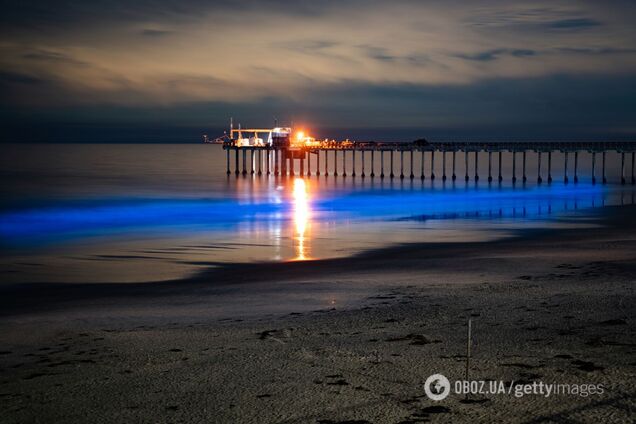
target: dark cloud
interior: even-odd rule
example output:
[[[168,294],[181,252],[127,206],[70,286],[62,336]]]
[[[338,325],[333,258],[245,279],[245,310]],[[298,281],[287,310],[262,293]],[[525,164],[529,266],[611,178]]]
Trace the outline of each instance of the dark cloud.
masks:
[[[519,58],[522,57],[527,57],[534,56],[538,53],[534,50],[528,49],[495,49],[473,53],[466,53],[453,55],[456,57],[461,58],[466,60],[477,61],[490,61],[495,60],[505,55]]]
[[[396,60],[397,56],[391,54],[388,49],[384,48],[367,45],[360,45],[359,48],[363,50],[366,55],[372,59],[384,62],[391,62]]]
[[[603,24],[597,20],[586,18],[574,18],[570,19],[563,19],[550,22],[546,23],[546,27],[557,30],[573,30],[586,29],[600,26]]]
[[[14,85],[16,84],[21,85],[25,84],[30,85],[42,83],[41,79],[30,75],[12,72],[0,71],[0,84],[7,85]]]
[[[296,40],[285,42],[275,43],[273,47],[278,47],[294,51],[314,53],[321,50],[327,49],[331,47],[337,46],[339,43],[333,41],[325,40],[317,40]]]
[[[52,51],[42,50],[33,50],[25,53],[21,56],[25,59],[46,62],[68,64],[76,66],[88,66],[89,64],[84,61],[78,60],[67,54]]]
[[[144,30],[140,31],[141,35],[154,38],[157,37],[162,37],[167,36],[173,33],[173,31],[166,30],[150,29],[142,29]]]

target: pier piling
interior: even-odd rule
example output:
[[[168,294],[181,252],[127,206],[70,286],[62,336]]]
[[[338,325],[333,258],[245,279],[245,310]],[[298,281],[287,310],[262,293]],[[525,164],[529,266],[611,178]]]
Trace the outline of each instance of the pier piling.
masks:
[[[392,150],[390,150],[390,178],[393,179],[394,177],[394,170],[393,161],[394,151]]]
[[[413,161],[414,152],[412,149],[410,152],[410,179],[413,180],[414,178]]]
[[[381,150],[381,171],[380,178],[383,179],[385,175],[384,172],[384,150]]]
[[[326,178],[329,174],[328,169],[328,154],[329,150],[325,150],[325,163],[324,174]]]
[[[375,177],[374,168],[375,170],[374,159],[374,151],[376,150],[372,150],[371,153],[371,172],[370,176],[373,178]]]
[[[236,148],[234,149],[235,153],[235,175],[237,175],[238,176],[240,174],[239,169],[239,150]]]
[[[468,182],[469,180],[469,164],[468,151],[465,151],[465,181]]]
[[[578,151],[575,151],[574,154],[574,183],[577,184],[578,182]]]
[[[606,153],[604,150],[602,153],[602,183],[605,184],[607,183],[606,172],[606,166],[605,168],[606,162]]]
[[[498,153],[498,176],[498,181],[501,183],[503,181],[502,170],[502,153],[501,149]]]
[[[623,152],[621,152],[621,183],[623,186],[626,182],[625,173],[625,153]]]
[[[478,166],[478,153],[479,153],[476,149],[475,154],[474,162],[475,164],[475,181],[476,183],[479,179]]]
[[[343,172],[342,176],[345,177],[347,176],[346,169],[346,150],[343,150],[342,167]]]
[[[527,180],[526,169],[526,151],[524,150],[522,154],[522,181],[524,184]]]
[[[337,165],[337,155],[338,151],[336,150],[334,150],[334,176],[338,176]]]
[[[445,181],[446,181],[447,178],[446,173],[446,152],[444,149],[442,152],[442,180]]]
[[[537,183],[542,184],[542,155],[547,152],[547,182],[552,183],[552,152],[563,153],[563,183],[569,184],[571,172],[574,183],[578,183],[579,151],[591,155],[591,169],[592,184],[596,184],[596,153],[602,154],[601,175],[603,185],[608,183],[607,168],[607,152],[620,154],[620,184],[636,184],[635,174],[635,161],[636,153],[634,144],[622,142],[523,142],[508,143],[488,142],[468,142],[408,143],[398,142],[376,143],[342,143],[326,140],[322,144],[292,145],[237,145],[224,142],[226,174],[246,175],[248,174],[261,176],[265,174],[308,177],[312,176],[312,154],[316,154],[315,176],[321,175],[321,152],[324,152],[324,175],[329,176],[329,152],[334,151],[334,165],[331,171],[333,175],[346,177],[348,172],[351,177],[367,177],[366,151],[371,151],[371,177],[375,177],[375,151],[380,151],[381,175],[383,179],[385,174],[384,152],[389,152],[389,177],[397,178],[397,171],[393,153],[399,152],[399,178],[415,179],[415,156],[419,150],[421,156],[420,177],[423,181],[426,177],[426,153],[430,151],[430,179],[435,180],[435,153],[441,153],[442,166],[440,171],[443,182],[451,177],[448,173],[447,153],[452,153],[452,180],[457,178],[457,152],[464,152],[465,172],[465,180],[470,181],[470,153],[474,151],[474,181],[479,181],[479,152],[488,152],[488,182],[493,180],[493,152],[497,152],[498,160],[498,181],[503,182],[503,151],[511,153],[511,177],[513,185],[518,181],[517,153],[522,152],[522,177],[525,184],[527,180],[527,151],[537,153]],[[347,170],[347,150],[352,152],[352,168]],[[342,170],[338,169],[338,151],[342,151]],[[627,154],[631,154],[631,179],[627,172],[629,167]],[[573,171],[570,170],[570,154],[574,154]],[[408,159],[409,163],[405,165],[404,154],[410,154]],[[300,161],[298,171],[295,164],[296,158]],[[361,160],[361,173],[359,167],[357,160]],[[361,159],[358,158],[358,150],[361,154]],[[232,150],[234,154],[232,165]]]
[[[636,179],[634,177],[634,156],[636,156],[636,153],[635,155],[633,151],[632,153],[632,185],[636,184]]]
[[[353,150],[352,155],[352,177],[356,177],[356,150]]]
[[[361,177],[364,178],[365,178],[365,150],[362,150],[361,153],[361,161],[362,159],[361,168]]]

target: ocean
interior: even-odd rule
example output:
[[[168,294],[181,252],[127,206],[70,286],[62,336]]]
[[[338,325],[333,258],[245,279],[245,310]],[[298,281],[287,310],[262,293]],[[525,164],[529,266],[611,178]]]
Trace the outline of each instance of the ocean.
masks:
[[[451,154],[446,154],[447,181],[442,181],[441,154],[436,155],[435,181],[430,178],[430,157],[425,159],[425,180],[420,179],[421,159],[418,153],[414,158],[414,179],[410,179],[410,157],[405,154],[405,179],[379,178],[380,154],[375,154],[375,178],[370,178],[370,154],[366,154],[366,178],[361,178],[361,154],[356,155],[358,176],[352,177],[351,153],[347,158],[348,177],[333,176],[334,160],[330,155],[330,176],[311,177],[226,176],[226,156],[220,145],[188,144],[29,144],[1,144],[2,202],[0,206],[0,241],[3,252],[0,267],[3,284],[49,282],[148,282],[180,279],[207,268],[228,263],[313,260],[347,256],[368,250],[408,243],[438,243],[493,240],[531,229],[594,225],[587,217],[591,209],[634,203],[634,186],[619,184],[619,156],[615,153],[608,154],[608,185],[591,184],[590,155],[580,155],[579,184],[573,184],[570,164],[570,184],[563,183],[563,159],[561,154],[553,154],[553,184],[547,184],[547,160],[542,163],[543,184],[537,184],[537,163],[533,153],[528,156],[526,185],[521,183],[520,154],[517,159],[517,183],[512,185],[509,153],[504,154],[503,182],[496,181],[487,183],[487,154],[479,155],[479,183],[474,182],[474,153],[469,158],[470,181],[464,182],[463,154],[457,155],[457,181],[451,181]],[[395,154],[394,167],[399,176],[400,156]],[[342,175],[342,154],[337,163]],[[385,154],[385,174],[390,168]],[[324,174],[324,156],[319,170]],[[312,157],[312,173],[317,164]]]

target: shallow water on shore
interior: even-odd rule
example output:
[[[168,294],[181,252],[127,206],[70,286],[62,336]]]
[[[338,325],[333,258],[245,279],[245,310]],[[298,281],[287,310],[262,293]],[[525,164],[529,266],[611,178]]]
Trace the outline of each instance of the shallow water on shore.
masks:
[[[564,184],[556,166],[554,183],[537,185],[535,175],[528,172],[529,183],[512,185],[509,166],[503,166],[504,182],[441,181],[441,164],[436,162],[437,179],[419,180],[419,172],[414,180],[407,179],[369,178],[370,158],[366,158],[367,178],[339,177],[226,177],[224,152],[216,145],[8,145],[2,158],[3,202],[0,212],[0,236],[4,253],[1,265],[3,282],[150,281],[180,278],[202,268],[230,262],[309,260],[345,256],[364,250],[411,242],[456,242],[490,240],[510,235],[515,230],[580,224],[562,218],[583,215],[591,208],[634,203],[633,186],[591,184],[585,165],[581,167],[579,184]],[[610,158],[609,176],[615,179],[615,158]],[[487,176],[487,161],[480,159],[479,172]],[[529,160],[527,169],[536,169],[536,163]],[[466,171],[458,165],[457,174],[461,176]],[[381,167],[376,156],[376,175]],[[422,163],[416,162],[413,169],[419,170]],[[346,165],[352,172],[351,156]],[[397,170],[400,160],[393,159]]]

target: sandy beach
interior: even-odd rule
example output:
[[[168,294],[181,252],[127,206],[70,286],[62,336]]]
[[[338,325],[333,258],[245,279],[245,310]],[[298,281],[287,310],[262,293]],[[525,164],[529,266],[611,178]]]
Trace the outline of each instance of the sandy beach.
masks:
[[[363,253],[350,258],[305,262],[215,266],[187,280],[144,284],[47,284],[2,286],[0,337],[0,398],[2,423],[45,422],[401,423],[430,422],[631,422],[636,404],[636,313],[634,287],[636,269],[636,226],[632,219],[635,207],[606,208],[583,220],[590,228],[527,232],[496,242],[404,245]],[[470,379],[520,384],[535,382],[603,385],[602,395],[452,395],[438,403],[427,398],[422,385],[429,375],[440,372],[453,381],[465,378],[467,319],[473,323]]]

